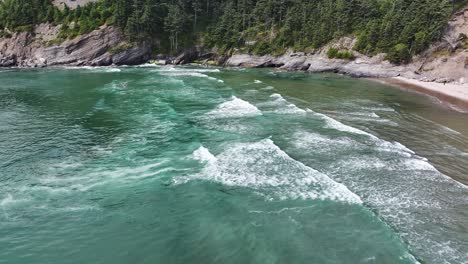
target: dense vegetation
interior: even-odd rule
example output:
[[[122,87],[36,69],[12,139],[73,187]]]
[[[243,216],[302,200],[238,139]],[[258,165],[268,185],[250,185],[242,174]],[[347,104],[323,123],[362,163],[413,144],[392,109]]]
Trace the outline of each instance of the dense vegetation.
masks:
[[[50,0],[4,0],[0,5],[0,29],[5,28],[4,32],[32,30],[33,25],[46,22],[56,24],[62,24],[60,38],[64,39],[88,32],[104,24],[115,24],[134,41],[155,41],[162,52],[174,52],[201,42],[207,46],[215,46],[224,52],[236,47],[258,54],[280,54],[288,48],[307,51],[320,47],[332,40],[343,36],[354,35],[358,37],[358,41],[354,48],[358,51],[367,54],[386,52],[393,63],[404,63],[409,61],[411,56],[424,50],[432,42],[438,39],[451,14],[468,1],[454,0],[268,0],[103,0],[72,10],[65,8],[61,10],[54,6]],[[331,51],[329,56],[350,59],[352,54],[338,51]]]

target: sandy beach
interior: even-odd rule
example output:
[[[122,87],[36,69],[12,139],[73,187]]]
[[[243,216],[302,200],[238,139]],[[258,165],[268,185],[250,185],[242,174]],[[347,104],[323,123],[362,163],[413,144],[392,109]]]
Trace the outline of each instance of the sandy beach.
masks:
[[[383,83],[398,87],[405,90],[412,91],[424,94],[433,97],[437,98],[442,103],[452,108],[457,111],[464,112],[468,113],[468,84],[443,83],[431,82],[427,82],[401,77],[396,77],[392,78],[383,78],[373,79]]]

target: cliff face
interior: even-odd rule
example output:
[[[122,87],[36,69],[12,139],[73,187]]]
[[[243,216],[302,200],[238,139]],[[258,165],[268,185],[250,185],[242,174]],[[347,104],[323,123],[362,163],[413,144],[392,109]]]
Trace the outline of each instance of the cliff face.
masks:
[[[400,76],[427,81],[468,83],[468,7],[454,15],[447,26],[441,41],[435,43],[424,53],[414,58],[412,63],[405,65],[394,65],[385,60],[385,54],[380,54],[370,57],[359,53],[353,50],[356,40],[352,37],[346,37],[339,39],[312,53],[304,53],[291,51],[281,56],[257,56],[246,54],[235,54],[224,63],[229,66],[260,67],[280,67],[287,70],[306,70],[312,72],[334,71],[360,77],[391,77]],[[46,24],[36,26],[34,33],[15,33],[9,38],[0,38],[0,67],[18,66],[23,67],[38,67],[58,65],[90,66],[121,65],[129,65],[143,63],[150,58],[150,45],[140,44],[133,47],[120,32],[113,27],[104,27],[71,40],[56,44],[52,44],[59,34],[59,27]],[[355,56],[354,60],[329,59],[326,52],[332,47],[338,50],[348,50]],[[177,63],[186,63],[196,60],[211,60],[198,54],[173,61]],[[55,2],[76,3],[80,2],[60,0]],[[224,62],[223,56],[218,62]],[[211,58],[217,55],[210,53]],[[81,0],[86,2],[91,0]]]
[[[468,8],[456,13],[449,23],[442,39],[440,42],[434,43],[428,50],[415,60],[414,64],[419,65],[418,71],[435,79],[441,79],[445,78],[449,80],[453,80],[464,83],[468,83]]]
[[[72,40],[68,40],[58,44],[50,44],[57,36],[60,28],[41,23],[32,33],[26,32],[17,33],[13,34],[11,38],[0,38],[0,67],[9,67],[13,66],[26,67],[38,67],[58,65],[69,65],[80,66],[84,65],[95,66],[101,66],[113,64],[120,65],[129,65],[141,63],[149,59],[150,49],[148,45],[143,44],[136,46],[131,46],[120,32],[113,27],[104,27],[100,29],[78,37]]]
[[[54,5],[58,6],[60,8],[64,7],[64,5],[66,5],[70,8],[73,9],[79,6],[83,7],[84,6],[88,3],[91,2],[95,2],[98,0],[53,0]]]

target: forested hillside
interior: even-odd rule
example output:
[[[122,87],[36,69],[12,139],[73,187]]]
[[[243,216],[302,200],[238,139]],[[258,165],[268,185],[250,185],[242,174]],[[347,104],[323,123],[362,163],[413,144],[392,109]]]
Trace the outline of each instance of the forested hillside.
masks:
[[[418,54],[439,38],[450,16],[459,8],[467,4],[467,0],[281,0],[103,0],[71,10],[67,7],[60,9],[53,5],[51,0],[4,0],[0,5],[0,35],[5,36],[17,31],[31,31],[36,24],[47,23],[62,25],[59,40],[64,40],[93,30],[104,24],[117,26],[134,42],[144,41],[158,43],[159,52],[173,53],[200,43],[209,47],[216,47],[223,52],[237,47],[256,54],[280,54],[290,47],[296,50],[310,51],[322,46],[335,38],[350,35],[356,36],[358,40],[354,48],[363,54],[389,53],[388,58],[395,63],[404,63],[409,61],[412,55]]]

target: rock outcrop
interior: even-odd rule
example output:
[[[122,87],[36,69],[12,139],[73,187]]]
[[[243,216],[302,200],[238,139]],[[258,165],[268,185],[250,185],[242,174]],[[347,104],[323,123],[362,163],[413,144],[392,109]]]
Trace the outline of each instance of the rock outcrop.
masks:
[[[241,67],[278,67],[285,70],[302,70],[312,72],[332,72],[341,73],[357,77],[394,77],[404,75],[410,78],[418,77],[415,71],[416,67],[408,65],[404,66],[400,66],[394,65],[384,60],[384,54],[380,54],[372,57],[370,57],[354,52],[356,57],[354,60],[329,59],[326,52],[330,46],[327,46],[312,54],[308,54],[300,52],[298,53],[290,51],[283,55],[277,57],[269,55],[263,56],[259,56],[244,54],[235,54],[226,61],[226,66]],[[337,43],[329,45],[331,46]]]
[[[267,55],[263,56],[235,53],[231,56],[217,54],[216,50],[204,51],[202,47],[196,47],[191,50],[187,50],[175,58],[163,55],[155,57],[162,64],[186,64],[196,61],[209,65],[222,65],[238,67],[278,67],[285,70],[303,70],[311,72],[335,72],[360,77],[394,77],[399,76],[426,81],[468,83],[468,7],[453,16],[444,33],[442,40],[434,44],[422,54],[414,58],[412,63],[405,65],[394,65],[385,60],[385,54],[380,54],[370,57],[352,50],[357,38],[349,37],[343,37],[312,53],[296,52],[290,51],[280,56]],[[59,65],[85,66],[128,65],[139,64],[150,60],[150,46],[145,43],[136,45],[129,43],[120,31],[113,27],[104,26],[100,29],[64,42],[55,44],[60,28],[46,24],[42,24],[37,26],[33,32],[14,33],[10,38],[0,38],[0,67],[39,67]],[[354,60],[328,59],[327,51],[332,47],[338,50],[345,50],[354,54]],[[59,0],[55,3],[64,2],[69,2],[65,0]],[[79,2],[71,1],[74,5]],[[90,0],[81,0],[85,2]]]
[[[225,65],[237,67],[266,67],[273,66],[288,70],[306,70],[310,72],[335,72],[360,77],[394,77],[398,76],[425,81],[468,83],[468,7],[455,14],[449,22],[441,41],[435,43],[424,53],[414,58],[412,63],[405,65],[394,65],[385,60],[385,54],[380,54],[370,57],[359,53],[353,50],[356,39],[348,37],[341,38],[318,50],[313,53],[299,53],[290,51],[283,55],[277,57],[269,55],[259,56],[244,54],[235,54],[227,60]],[[341,50],[347,50],[355,56],[355,60],[328,59],[327,50],[332,47]]]
[[[53,4],[60,8],[62,8],[66,5],[71,9],[73,9],[77,7],[78,6],[84,6],[88,3],[91,2],[95,2],[98,0],[53,0]]]
[[[114,64],[119,65],[132,65],[142,63],[149,59],[150,51],[149,45],[143,44],[132,46],[120,32],[113,27],[103,27],[99,29],[72,39],[56,44],[51,44],[57,37],[60,28],[41,23],[34,32],[23,32],[13,34],[11,38],[0,38],[0,67],[9,67],[13,66],[24,67],[39,67],[59,65],[67,65],[80,66],[84,65],[95,66],[102,66]]]

